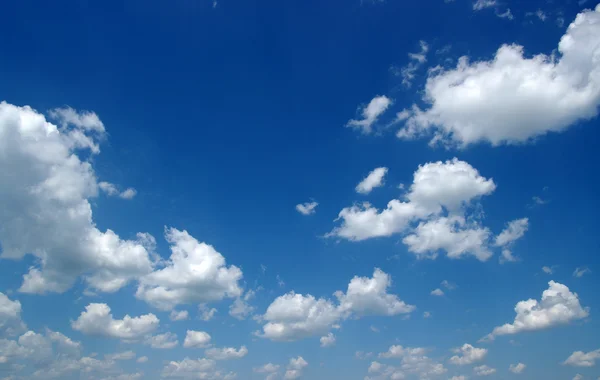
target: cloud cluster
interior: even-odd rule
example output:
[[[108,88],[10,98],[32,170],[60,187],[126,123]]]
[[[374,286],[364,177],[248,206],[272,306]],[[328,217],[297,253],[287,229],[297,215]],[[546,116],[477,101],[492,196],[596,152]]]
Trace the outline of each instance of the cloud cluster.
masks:
[[[374,361],[368,369],[370,375],[364,378],[367,380],[384,379],[403,379],[410,375],[416,375],[421,379],[425,379],[442,375],[448,371],[442,363],[438,363],[425,355],[428,350],[424,348],[411,348],[398,345],[390,346],[388,351],[379,354],[379,358],[384,359],[400,359],[400,365],[387,365]]]
[[[291,292],[276,298],[269,306],[263,318],[267,322],[263,327],[263,332],[257,335],[273,340],[288,341],[296,340],[310,336],[326,334],[339,321],[352,317],[377,316],[391,316],[410,313],[416,309],[413,305],[408,305],[395,295],[387,293],[387,289],[391,286],[391,279],[389,275],[379,269],[375,269],[372,278],[355,276],[350,282],[346,292],[338,291],[334,293],[337,300],[337,304],[331,300],[322,298],[317,299],[311,295],[304,295]]]
[[[482,348],[477,348],[465,343],[462,347],[455,349],[454,351],[457,355],[451,357],[449,360],[452,364],[461,365],[467,365],[483,360],[487,354],[489,350]]]

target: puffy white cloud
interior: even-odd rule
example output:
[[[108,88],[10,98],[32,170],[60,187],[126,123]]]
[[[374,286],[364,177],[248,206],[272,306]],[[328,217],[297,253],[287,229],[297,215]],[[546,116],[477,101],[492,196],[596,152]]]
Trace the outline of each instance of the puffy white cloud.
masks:
[[[316,211],[316,207],[318,206],[318,202],[314,201],[310,201],[312,202],[306,202],[302,204],[297,204],[296,206],[296,210],[301,214],[307,216],[315,213]]]
[[[237,351],[235,348],[230,347],[220,348],[211,348],[206,350],[205,354],[209,359],[218,360],[223,360],[238,359],[242,358],[248,354],[248,350],[245,346],[241,346]]]
[[[597,359],[600,359],[600,349],[599,349],[585,353],[582,351],[576,351],[571,354],[563,364],[568,365],[582,367],[590,367],[594,366]]]
[[[357,185],[355,189],[357,193],[364,194],[369,194],[374,188],[381,187],[384,183],[384,178],[388,171],[388,168],[384,167],[380,167],[373,170]]]
[[[136,293],[137,297],[160,309],[169,310],[179,304],[202,303],[221,300],[226,297],[234,298],[241,296],[242,290],[238,283],[242,277],[242,271],[235,266],[226,266],[225,258],[210,245],[199,242],[185,231],[170,228],[165,231],[166,240],[170,243],[172,253],[164,268],[160,269],[141,277],[139,286]]]
[[[402,138],[412,138],[427,134],[433,134],[432,144],[440,142],[464,146],[480,142],[489,142],[492,146],[522,143],[550,132],[561,132],[580,121],[597,117],[600,100],[600,64],[597,59],[600,49],[600,6],[594,11],[586,10],[578,15],[558,44],[558,57],[541,54],[525,58],[523,47],[515,44],[501,46],[492,60],[471,63],[467,57],[462,57],[455,69],[448,70],[440,69],[430,71],[422,98],[429,106],[424,110],[414,105],[410,116],[397,135]],[[491,4],[489,0],[480,0],[475,4]]]
[[[404,200],[395,199],[389,202],[386,209],[380,211],[366,203],[345,208],[339,214],[338,218],[342,224],[325,236],[335,236],[354,241],[359,241],[371,238],[388,236],[403,232],[409,227],[411,222],[433,218],[434,224],[425,224],[417,233],[407,240],[407,244],[411,244],[413,250],[425,252],[429,249],[452,247],[455,256],[460,256],[467,249],[473,250],[472,244],[463,247],[455,235],[460,232],[455,225],[452,230],[448,225],[451,221],[456,225],[460,220],[460,214],[464,212],[464,208],[482,196],[491,194],[495,190],[496,186],[493,180],[482,177],[469,163],[455,159],[444,162],[433,162],[422,165],[415,171],[412,184]],[[437,234],[435,221],[445,210],[449,213],[450,217],[436,224],[446,227],[443,234]],[[440,239],[430,244],[424,242],[425,235]],[[483,241],[486,229],[476,234]],[[461,227],[468,228],[469,224],[462,221]],[[481,247],[482,252],[478,252],[479,257],[485,256]]]
[[[311,295],[304,295],[291,292],[276,298],[267,309],[262,319],[268,322],[263,326],[263,333],[258,335],[265,338],[284,341],[295,340],[310,336],[323,334],[335,326],[338,321],[352,317],[377,316],[390,316],[409,313],[415,310],[415,306],[406,304],[395,295],[386,292],[391,283],[390,276],[376,267],[372,278],[355,276],[350,282],[346,292],[338,291],[334,294],[340,304],[336,305],[331,301],[323,298],[317,299]]]
[[[216,362],[210,359],[203,358],[195,360],[187,357],[180,361],[171,361],[164,367],[161,375],[165,378],[204,379],[209,379],[215,373]]]
[[[136,357],[136,353],[132,351],[124,351],[126,352],[121,352],[112,354],[108,354],[104,357],[109,360],[131,360],[135,358]]]
[[[186,335],[183,346],[187,348],[204,348],[208,346],[211,340],[211,336],[207,333],[202,331],[187,330]]]
[[[215,308],[209,308],[205,305],[200,305],[199,308],[199,314],[200,312],[199,318],[204,321],[208,321],[214,318],[215,314],[217,313],[217,309]]]
[[[568,323],[575,320],[586,318],[589,314],[589,308],[581,306],[577,294],[571,292],[567,286],[550,280],[548,289],[544,291],[540,301],[533,299],[518,302],[515,307],[516,317],[512,324],[508,323],[497,327],[489,334],[483,340],[492,340],[497,336],[511,334],[515,334],[520,332],[538,330],[552,327]]]
[[[521,373],[525,370],[526,366],[526,365],[522,363],[517,363],[519,364],[510,364],[509,369],[509,371],[516,374],[520,374]]]
[[[437,296],[443,296],[444,294],[444,293],[441,289],[437,288],[433,290],[429,293],[432,295]]]
[[[361,112],[363,118],[358,120],[352,119],[345,125],[355,129],[359,129],[362,133],[367,134],[371,133],[373,124],[376,122],[380,115],[384,113],[392,103],[391,99],[385,96],[375,96],[369,103],[366,107],[362,107]]]
[[[422,379],[426,379],[435,376],[440,376],[448,371],[441,363],[437,363],[426,355],[428,349],[422,348],[412,348],[395,345],[389,348],[387,352],[378,354],[380,358],[389,359],[401,359],[401,364],[399,370],[392,366],[381,367],[390,379],[402,379],[405,373],[418,375]]]
[[[172,310],[169,316],[170,320],[173,321],[181,321],[186,320],[189,318],[189,314],[187,310],[183,310],[179,311],[175,310]]]
[[[574,270],[573,275],[575,277],[580,278],[584,275],[588,273],[591,273],[591,271],[589,268],[585,267],[578,267]]]
[[[21,304],[18,300],[13,301],[7,297],[4,293],[0,292],[0,332],[4,332],[8,335],[12,335],[17,334],[25,330],[27,328],[21,319],[21,313],[22,309]]]
[[[336,338],[333,333],[332,334],[331,332],[326,335],[321,337],[320,339],[320,343],[321,347],[330,347],[334,345],[335,345],[336,339]]]
[[[113,231],[102,232],[95,226],[89,199],[98,195],[98,184],[91,162],[80,158],[79,153],[99,153],[98,143],[105,135],[104,127],[95,114],[89,112],[77,113],[71,109],[55,110],[52,114],[59,119],[61,128],[48,122],[44,116],[29,107],[18,107],[1,101],[0,106],[0,149],[3,153],[0,159],[0,206],[3,211],[0,217],[0,242],[3,248],[1,257],[18,260],[31,253],[38,259],[25,276],[20,291],[30,293],[63,292],[70,288],[79,276],[83,276],[89,286],[102,291],[111,292],[118,290],[131,280],[152,271],[153,263],[149,255],[148,236],[139,233],[137,240],[123,240]]]
[[[383,364],[374,360],[370,365],[368,369],[368,373],[376,377],[369,376],[365,377],[365,380],[384,379],[393,379],[391,380],[400,379],[405,379],[405,375],[400,369],[390,365]]]
[[[172,349],[176,347],[179,343],[178,339],[176,334],[169,332],[152,336],[151,336],[146,339],[145,343],[153,348],[158,349]]]
[[[486,365],[482,365],[480,366],[474,367],[473,370],[477,376],[488,376],[494,374],[496,371],[497,370]]]
[[[255,308],[247,303],[255,296],[255,292],[252,290],[248,290],[243,297],[238,297],[230,306],[229,310],[229,314],[233,317],[239,320],[243,320],[247,318],[251,314],[254,312]]]
[[[452,364],[461,365],[467,365],[483,360],[487,354],[489,350],[482,348],[476,348],[469,344],[464,344],[463,346],[454,350],[454,352],[458,354],[451,357],[449,360]]]
[[[136,190],[132,188],[128,188],[121,192],[116,185],[105,181],[101,181],[98,185],[101,190],[110,196],[117,196],[123,199],[129,200],[134,198],[137,194]]]
[[[300,355],[296,358],[291,358],[284,376],[285,380],[291,379],[297,379],[301,377],[304,368],[308,366],[308,362],[304,360]]]
[[[139,339],[155,330],[159,325],[159,319],[153,314],[148,314],[137,317],[131,317],[127,314],[121,319],[114,319],[109,306],[105,304],[97,303],[90,303],[77,319],[71,323],[73,329],[89,335],[98,335],[132,341]]]

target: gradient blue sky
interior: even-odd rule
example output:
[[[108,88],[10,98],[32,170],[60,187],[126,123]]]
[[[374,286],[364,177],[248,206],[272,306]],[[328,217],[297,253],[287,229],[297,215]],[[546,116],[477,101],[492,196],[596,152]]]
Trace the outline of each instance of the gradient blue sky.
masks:
[[[600,339],[597,312],[600,307],[598,194],[600,75],[600,10],[593,1],[349,0],[320,1],[218,0],[41,2],[26,0],[3,4],[0,31],[0,129],[0,267],[0,379],[157,379],[166,378],[263,379],[271,374],[259,371],[267,362],[279,367],[269,379],[393,379],[401,373],[408,379],[472,379],[490,367],[489,379],[597,379]],[[173,270],[170,279],[152,283],[160,270],[173,264],[165,228],[173,228],[211,246],[226,260],[225,267],[204,256],[206,269],[186,278]],[[495,327],[514,322],[518,301],[539,301],[521,329],[481,342]],[[190,291],[165,307],[158,306],[143,286],[167,287],[165,281]],[[126,332],[84,311],[107,305],[115,320],[152,314],[159,322],[137,319]],[[119,244],[134,244],[137,251],[97,248],[108,229],[117,233]],[[187,330],[208,332],[212,339],[205,348],[184,347]],[[356,186],[376,168],[388,170],[367,195],[356,192]],[[415,209],[395,219],[379,215],[394,198]],[[243,347],[245,352],[230,360],[217,360],[206,350]],[[178,342],[165,349],[151,347],[152,335],[175,333]],[[293,294],[321,298],[328,311],[292,302]],[[502,245],[495,238],[515,220],[526,226]],[[91,222],[69,214],[80,204],[91,205]],[[285,329],[302,324],[302,332],[267,334],[269,322]],[[210,276],[233,265],[242,272],[217,282]],[[31,268],[41,276],[39,286],[22,285]],[[135,239],[139,231],[156,239],[155,249]],[[229,314],[233,301],[245,307],[243,320]],[[552,279],[563,289],[540,302]],[[187,320],[170,321],[170,310],[189,311]],[[318,202],[312,212],[304,216],[295,205]],[[388,359],[385,354],[392,345],[401,345],[405,352]],[[74,136],[89,136],[100,151],[93,151]],[[335,344],[321,348],[320,338],[332,332]],[[454,351],[467,343],[479,349],[464,355]],[[305,315],[317,314],[331,319],[320,325]],[[66,162],[72,153],[83,170],[75,170]],[[217,312],[204,322],[200,305]],[[430,169],[438,171],[426,182],[417,175]],[[128,360],[111,359],[110,355],[129,351]],[[121,275],[123,282],[109,290],[107,283]],[[520,374],[508,369],[519,362],[526,365]],[[503,249],[510,249],[515,261],[502,259]],[[373,278],[375,267],[384,272],[384,280]],[[56,143],[69,154],[57,154]],[[300,356],[305,365],[290,362]],[[429,294],[439,287],[443,296]],[[362,119],[368,108],[373,117]]]

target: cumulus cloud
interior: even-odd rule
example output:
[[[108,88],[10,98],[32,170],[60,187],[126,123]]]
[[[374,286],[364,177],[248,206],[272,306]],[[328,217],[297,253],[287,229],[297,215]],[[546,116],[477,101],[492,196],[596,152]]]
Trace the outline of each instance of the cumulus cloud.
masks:
[[[526,365],[522,363],[517,363],[519,364],[510,364],[509,369],[509,371],[516,374],[520,374],[521,373],[525,370],[526,366]]]
[[[4,332],[7,335],[14,335],[22,332],[27,328],[21,318],[21,313],[22,309],[21,304],[18,300],[13,301],[3,293],[0,291],[0,333]]]
[[[363,134],[368,134],[372,132],[372,126],[377,120],[388,108],[392,104],[392,100],[385,96],[375,96],[366,107],[362,107],[361,111],[362,119],[351,119],[345,126],[360,130]]]
[[[153,348],[158,349],[173,349],[179,344],[178,339],[176,334],[169,332],[152,336],[151,336],[146,339],[145,343]]]
[[[215,360],[223,360],[238,359],[242,358],[248,354],[248,350],[245,346],[241,346],[237,351],[234,347],[216,348],[211,348],[206,350],[205,354],[207,358]]]
[[[90,303],[76,320],[70,323],[73,329],[88,335],[99,335],[129,341],[137,340],[150,333],[156,329],[159,325],[159,319],[153,314],[148,314],[137,317],[131,317],[127,314],[121,319],[114,319],[109,306],[105,304],[97,303]]]
[[[336,339],[333,333],[332,334],[331,332],[326,335],[321,337],[320,339],[320,343],[321,347],[330,347],[334,345],[335,345]]]
[[[216,364],[214,360],[203,358],[194,360],[187,357],[180,361],[171,361],[163,368],[161,376],[165,378],[202,379],[208,379],[215,374]]]
[[[199,318],[204,321],[208,321],[214,318],[215,314],[217,313],[217,309],[215,308],[209,308],[205,305],[200,305],[198,309],[200,314],[199,313]]]
[[[337,306],[332,300],[321,298],[317,299],[311,295],[304,295],[291,292],[276,298],[269,306],[263,318],[267,322],[263,327],[263,333],[258,335],[267,339],[288,341],[301,339],[309,336],[325,334],[340,321],[352,317],[358,318],[366,316],[391,316],[410,313],[415,310],[415,306],[406,304],[395,295],[387,293],[387,289],[391,286],[391,279],[389,275],[377,268],[375,268],[372,278],[355,276],[350,282],[346,292],[338,291],[334,293],[338,302]]]
[[[505,144],[519,144],[551,132],[561,132],[582,121],[597,117],[600,100],[600,64],[596,58],[600,51],[600,5],[594,10],[586,10],[578,15],[558,44],[558,56],[541,54],[530,57],[525,57],[523,45],[501,45],[492,61],[470,62],[468,57],[462,57],[456,68],[449,70],[435,70],[430,73],[424,91],[424,100],[429,106],[424,110],[415,105],[403,128],[397,133],[400,138],[414,138],[425,135],[433,135],[432,145],[440,142],[463,147],[475,143],[486,142],[494,146]]]
[[[583,367],[591,367],[596,364],[596,360],[600,359],[600,349],[599,349],[585,353],[582,351],[575,351],[567,358],[563,364],[572,366]]]
[[[272,364],[273,363],[268,363],[260,367],[256,367],[252,370],[256,373],[263,373],[271,375],[276,373],[279,371],[280,365]]]
[[[474,367],[473,370],[477,376],[488,376],[494,374],[496,371],[497,370],[486,365],[482,365],[480,366]]]
[[[51,114],[59,120],[60,127],[48,122],[44,116],[29,107],[18,107],[1,101],[0,106],[0,149],[3,153],[0,159],[0,206],[3,211],[0,217],[0,242],[3,248],[0,258],[18,260],[31,253],[38,259],[25,276],[20,291],[28,293],[64,292],[72,286],[78,277],[83,276],[88,286],[106,292],[114,292],[132,280],[151,271],[154,266],[149,254],[152,240],[148,234],[138,234],[137,240],[122,240],[113,230],[100,231],[95,225],[89,200],[97,195],[99,187],[91,161],[83,159],[88,152],[94,155],[100,152],[98,143],[105,135],[104,127],[97,116],[90,112],[78,113],[71,109],[54,110]]]
[[[469,365],[476,362],[483,360],[487,354],[489,350],[482,348],[477,348],[465,343],[462,347],[453,350],[457,355],[452,356],[449,360],[452,364],[461,365]]]
[[[376,362],[375,368],[371,365],[370,371],[382,374],[388,378],[393,379],[403,379],[408,374],[414,374],[423,379],[441,375],[447,372],[447,370],[442,363],[438,363],[425,355],[428,350],[424,348],[415,348],[405,347],[398,345],[394,345],[389,348],[387,352],[380,353],[379,357],[385,359],[400,359],[400,367],[382,365]]]
[[[581,306],[577,294],[570,291],[568,287],[562,284],[550,280],[548,289],[544,291],[540,301],[533,299],[518,302],[515,307],[516,317],[512,324],[508,323],[497,327],[489,334],[483,340],[492,340],[496,337],[502,335],[514,334],[525,331],[531,331],[549,328],[565,324],[577,320],[585,318],[589,315],[589,308]]]
[[[175,310],[172,310],[169,316],[170,320],[173,321],[181,321],[186,320],[189,318],[189,314],[187,310],[183,310],[179,311]]]
[[[432,295],[437,296],[443,296],[444,294],[444,293],[441,289],[437,288],[433,290],[429,293]]]
[[[388,171],[388,168],[384,167],[380,167],[371,171],[356,187],[356,192],[363,194],[369,194],[374,188],[381,187],[384,182],[384,178]]]
[[[307,216],[315,213],[316,211],[316,207],[318,206],[318,202],[314,201],[310,201],[312,202],[308,202],[301,204],[297,204],[296,206],[296,210],[301,214]]]
[[[308,366],[308,362],[306,362],[300,355],[296,358],[291,358],[284,376],[285,380],[292,379],[297,379],[301,377],[304,368]]]
[[[225,258],[210,245],[198,241],[186,231],[182,231],[169,227],[165,232],[166,239],[170,244],[172,253],[162,269],[158,269],[140,278],[140,283],[136,293],[136,297],[145,301],[153,306],[163,310],[169,310],[180,304],[203,303],[220,300],[227,297],[231,298],[240,297],[242,290],[238,283],[242,277],[242,272],[236,265],[227,267]]]
[[[208,346],[211,340],[211,336],[207,333],[202,331],[187,330],[186,335],[183,346],[186,348],[204,348]]]

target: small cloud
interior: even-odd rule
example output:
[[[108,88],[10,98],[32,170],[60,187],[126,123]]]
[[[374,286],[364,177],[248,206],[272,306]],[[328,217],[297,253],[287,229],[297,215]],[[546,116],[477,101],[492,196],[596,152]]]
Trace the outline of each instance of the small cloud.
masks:
[[[376,333],[378,333],[381,331],[378,328],[372,325],[370,326],[370,330]]]
[[[547,274],[553,274],[555,269],[558,266],[543,266],[542,269],[543,272]]]
[[[443,296],[444,294],[444,292],[440,289],[438,288],[434,290],[429,294],[436,296]]]
[[[587,267],[577,267],[573,273],[573,276],[577,278],[581,278],[582,276],[586,274],[591,273],[591,270]]]
[[[383,95],[381,96],[377,96],[372,99],[367,106],[359,107],[363,119],[351,119],[345,126],[361,130],[363,134],[370,134],[372,131],[372,126],[377,120],[389,107],[393,102],[393,100]]]
[[[103,192],[109,196],[117,196],[120,198],[128,200],[133,199],[137,195],[137,191],[133,188],[128,188],[122,192],[118,189],[116,185],[105,181],[101,181],[98,185]]]
[[[425,318],[426,319],[431,317],[431,313],[427,311],[426,310],[423,314],[423,318]]]
[[[312,202],[308,202],[301,204],[297,204],[296,206],[296,210],[303,215],[307,216],[315,213],[317,211],[315,210],[318,205],[318,203],[314,201],[310,201]]]

